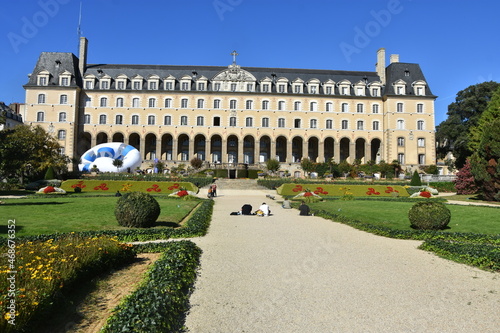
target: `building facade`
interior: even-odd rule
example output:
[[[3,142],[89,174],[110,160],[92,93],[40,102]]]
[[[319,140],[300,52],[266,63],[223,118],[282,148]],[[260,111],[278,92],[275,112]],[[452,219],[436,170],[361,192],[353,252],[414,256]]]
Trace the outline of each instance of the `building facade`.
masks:
[[[14,104],[7,106],[4,102],[0,102],[0,130],[9,129],[19,125],[22,125],[23,123],[22,115],[18,113],[19,109],[20,104]]]
[[[228,67],[194,66],[87,64],[87,40],[81,37],[79,57],[69,53],[42,52],[26,87],[25,123],[46,126],[59,140],[66,155],[78,159],[89,147],[106,142],[123,142],[138,148],[146,166],[156,159],[171,165],[198,157],[202,160],[217,165],[242,164],[259,167],[269,158],[275,158],[284,164],[282,168],[300,175],[299,161],[306,157],[317,162],[346,160],[352,163],[356,158],[360,163],[398,160],[406,168],[435,164],[434,125],[434,97],[418,64],[400,63],[398,55],[391,55],[390,65],[385,66],[385,49],[378,50],[375,72],[242,67],[236,63],[237,52],[232,52],[233,62]]]

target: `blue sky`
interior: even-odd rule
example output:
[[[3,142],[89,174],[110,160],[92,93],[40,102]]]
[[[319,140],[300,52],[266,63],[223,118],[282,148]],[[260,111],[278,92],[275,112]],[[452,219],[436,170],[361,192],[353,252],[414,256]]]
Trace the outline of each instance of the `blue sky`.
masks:
[[[374,71],[377,50],[383,46],[388,54],[399,54],[401,62],[419,63],[434,94],[438,96],[435,104],[436,125],[445,120],[448,105],[454,101],[457,93],[470,85],[490,80],[500,81],[498,21],[500,2],[492,0],[481,1],[447,0],[306,0],[31,0],[2,1],[0,13],[0,35],[2,39],[0,51],[0,102],[24,102],[24,90],[22,86],[33,69],[41,51],[77,53],[79,10],[82,2],[81,32],[89,41],[89,63],[104,63],[226,66],[233,62],[230,53],[235,49],[239,54],[237,61],[242,67],[274,67]]]

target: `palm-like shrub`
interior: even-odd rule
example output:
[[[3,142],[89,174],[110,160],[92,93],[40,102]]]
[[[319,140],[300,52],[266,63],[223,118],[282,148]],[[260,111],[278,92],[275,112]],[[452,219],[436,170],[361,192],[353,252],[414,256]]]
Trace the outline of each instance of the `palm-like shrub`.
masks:
[[[155,223],[161,211],[159,204],[150,194],[141,192],[131,192],[125,194],[118,199],[115,209],[115,216],[118,222],[121,226],[128,227],[144,228],[153,226]]]
[[[441,230],[445,228],[450,221],[451,217],[451,212],[443,203],[430,201],[424,202],[419,202],[412,206],[412,207],[409,211],[408,215],[412,228],[416,229],[427,230]]]

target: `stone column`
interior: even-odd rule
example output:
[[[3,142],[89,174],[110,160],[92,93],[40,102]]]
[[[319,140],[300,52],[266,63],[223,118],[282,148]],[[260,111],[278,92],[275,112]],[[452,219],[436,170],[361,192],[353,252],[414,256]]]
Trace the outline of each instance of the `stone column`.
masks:
[[[319,163],[323,163],[328,161],[325,160],[324,145],[324,141],[318,141],[318,158],[316,162]]]
[[[335,163],[340,163],[340,142],[339,140],[335,140],[334,143],[334,159]]]
[[[226,163],[228,162],[227,149],[227,141],[226,139],[222,139],[221,156],[221,163]]]

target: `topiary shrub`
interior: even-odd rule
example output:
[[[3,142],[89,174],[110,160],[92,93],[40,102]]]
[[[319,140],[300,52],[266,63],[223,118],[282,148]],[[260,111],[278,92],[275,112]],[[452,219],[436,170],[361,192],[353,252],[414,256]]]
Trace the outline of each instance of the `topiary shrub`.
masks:
[[[150,194],[142,192],[132,192],[123,194],[118,200],[115,209],[115,216],[119,224],[120,225],[125,227],[146,228],[154,225],[160,213],[160,207],[157,201]]]
[[[412,186],[421,186],[422,184],[421,179],[419,174],[416,169],[412,176],[412,178],[410,184]]]
[[[411,227],[415,229],[426,230],[441,230],[445,228],[450,221],[451,217],[451,213],[449,209],[443,204],[439,202],[427,201],[425,202],[419,202],[413,205],[409,211],[408,216],[410,221]]]

